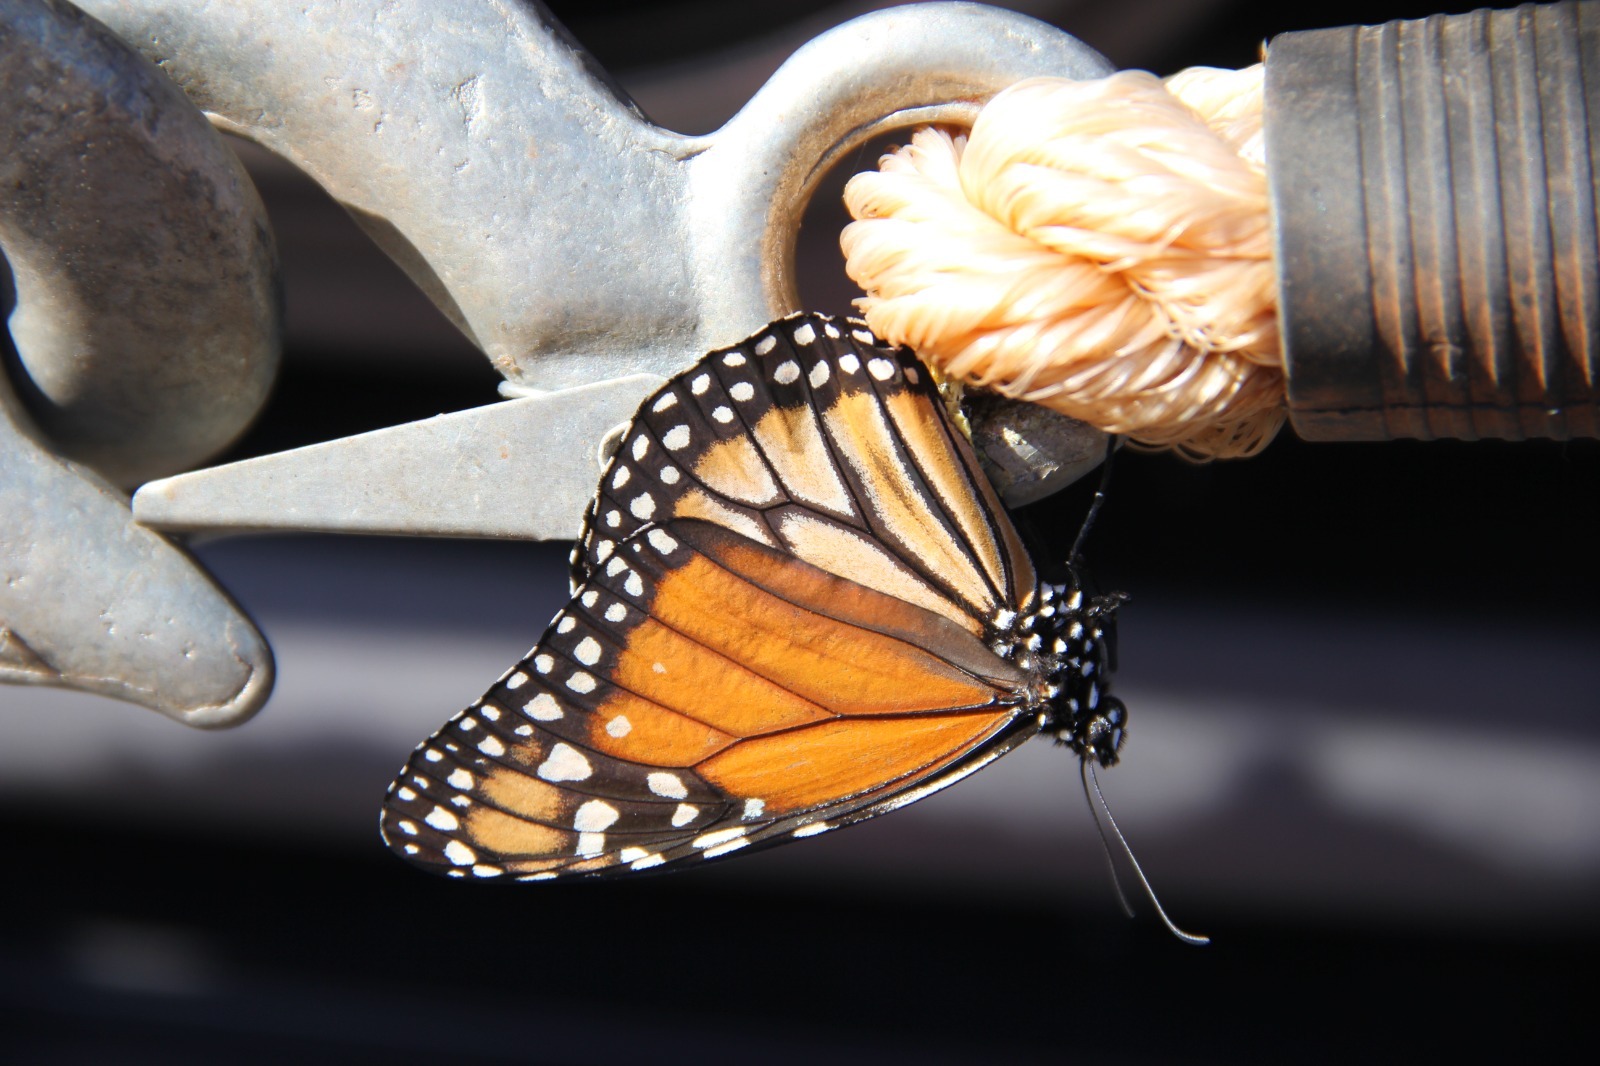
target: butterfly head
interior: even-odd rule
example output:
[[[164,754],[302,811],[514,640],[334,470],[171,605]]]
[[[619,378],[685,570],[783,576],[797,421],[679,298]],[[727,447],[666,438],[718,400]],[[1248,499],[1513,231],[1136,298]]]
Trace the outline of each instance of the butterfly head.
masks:
[[[1115,764],[1126,737],[1127,710],[1123,702],[1108,693],[1112,668],[1115,612],[1126,597],[1120,592],[1087,599],[1075,584],[1044,586],[1040,593],[1045,602],[1040,621],[1046,623],[1045,646],[1051,650],[1045,661],[1045,731],[1073,750],[1080,758],[1094,761],[1105,768]]]

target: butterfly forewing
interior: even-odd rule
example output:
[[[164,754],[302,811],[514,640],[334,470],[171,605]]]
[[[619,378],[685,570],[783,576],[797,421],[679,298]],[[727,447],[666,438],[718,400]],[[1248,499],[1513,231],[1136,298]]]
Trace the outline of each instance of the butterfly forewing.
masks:
[[[387,798],[382,829],[391,846],[411,860],[460,876],[535,878],[647,868],[813,833],[899,806],[953,781],[1038,730],[1027,706],[1029,677],[990,647],[1035,590],[1031,565],[916,360],[821,316],[797,316],[695,364],[643,404],[603,477],[574,560],[575,596],[527,658],[417,750]]]
[[[859,327],[808,314],[777,323],[743,344],[708,356],[645,402],[604,475],[576,562],[580,580],[610,556],[618,540],[644,525],[674,517],[698,517],[796,554],[817,565],[951,617],[970,628],[1006,607],[1026,607],[1036,585],[1035,571],[964,441],[952,431],[933,383],[910,353],[886,347]]]

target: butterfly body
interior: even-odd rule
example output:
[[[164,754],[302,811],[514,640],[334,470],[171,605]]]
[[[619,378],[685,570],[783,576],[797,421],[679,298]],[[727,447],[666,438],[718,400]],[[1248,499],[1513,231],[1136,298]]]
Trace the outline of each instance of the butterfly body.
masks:
[[[1043,583],[921,365],[909,352],[887,348],[857,325],[804,314],[774,324],[738,346],[711,353],[644,402],[605,471],[573,557],[573,598],[524,660],[417,749],[386,797],[381,831],[393,850],[419,865],[457,877],[541,879],[653,869],[815,835],[907,804],[958,780],[1034,735],[1048,733],[1104,766],[1116,761],[1125,710],[1109,695],[1107,635],[1117,598],[1085,599],[1074,574],[1065,585]]]

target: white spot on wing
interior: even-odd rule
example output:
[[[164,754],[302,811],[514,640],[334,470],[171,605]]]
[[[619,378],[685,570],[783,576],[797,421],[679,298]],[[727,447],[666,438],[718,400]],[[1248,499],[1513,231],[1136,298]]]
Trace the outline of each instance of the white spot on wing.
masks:
[[[616,808],[602,800],[592,799],[578,807],[574,817],[573,827],[581,832],[588,833],[600,833],[611,827],[621,815]]]
[[[746,846],[751,842],[747,839],[740,838],[729,842],[706,849],[703,854],[703,858],[712,859],[737,850]]]
[[[459,828],[459,822],[453,814],[442,807],[435,806],[424,820],[430,826],[442,832],[451,832]]]
[[[743,825],[707,833],[695,838],[692,842],[693,847],[702,849],[713,848],[744,836],[746,829]]]
[[[812,344],[816,337],[815,328],[808,322],[794,329],[792,335],[796,344],[803,346]]]
[[[764,813],[764,800],[754,798],[745,800],[742,817],[747,820],[752,820],[761,818]]]
[[[800,370],[798,364],[792,360],[786,360],[774,370],[773,377],[776,382],[783,385],[791,384],[800,378]]]
[[[629,481],[631,477],[631,473],[630,468],[623,466],[618,466],[614,474],[612,480],[612,489],[619,489],[625,486]]]
[[[838,363],[840,367],[845,373],[852,374],[856,373],[860,367],[859,359],[852,353],[846,353],[839,358]]]
[[[791,835],[797,838],[802,838],[820,834],[829,830],[832,826],[825,822],[819,821],[802,826],[794,830]]]
[[[680,478],[680,472],[674,467],[669,465],[662,468],[659,475],[660,479],[664,484],[671,485],[676,484]]]
[[[592,637],[586,636],[574,647],[574,655],[581,663],[591,666],[598,662],[601,654],[601,648],[598,642]]]
[[[506,749],[501,741],[493,735],[488,735],[478,745],[478,750],[492,757],[498,757],[504,754]]]
[[[735,401],[746,402],[754,397],[755,391],[752,385],[744,380],[732,385],[729,390],[729,394]]]
[[[648,493],[644,493],[634,499],[630,505],[630,512],[637,518],[641,520],[648,520],[653,516],[656,506],[654,499]]]
[[[536,773],[541,779],[551,782],[588,780],[592,773],[591,764],[582,753],[565,743],[557,743],[546,760],[537,768]]]
[[[710,378],[708,374],[703,373],[693,378],[690,384],[690,388],[692,393],[697,396],[702,395],[706,392],[709,386]]]
[[[643,592],[643,585],[640,577],[637,573],[631,572],[624,583],[624,590],[630,595],[636,598],[642,596]]]
[[[684,803],[680,803],[674,812],[671,821],[673,826],[680,828],[692,822],[700,812],[696,806]]]
[[[565,684],[574,691],[584,694],[592,692],[596,686],[596,682],[593,676],[583,671],[574,671]]]
[[[541,692],[534,697],[524,705],[523,711],[530,717],[540,721],[554,721],[563,718],[563,710],[552,696],[546,692]]]
[[[459,841],[452,840],[444,849],[444,853],[451,863],[458,866],[466,866],[474,864],[476,860],[476,855],[472,850]]]
[[[641,434],[635,437],[632,443],[632,454],[635,461],[642,460],[647,453],[649,448],[650,442],[649,438]]]
[[[745,356],[741,352],[735,351],[726,354],[723,358],[724,365],[730,367],[737,367],[745,365],[747,361]]]
[[[828,381],[830,374],[828,362],[819,362],[813,368],[808,377],[809,382],[814,389],[822,387]]]
[[[720,405],[712,411],[712,416],[718,423],[725,424],[732,422],[734,418],[732,410],[728,407],[724,405]]]
[[[605,833],[579,833],[576,849],[576,854],[580,857],[589,858],[601,855],[605,850]]]
[[[626,607],[620,603],[613,603],[608,607],[604,613],[605,620],[614,623],[619,623],[625,619],[627,612]]]
[[[880,381],[887,381],[893,376],[896,365],[887,358],[873,358],[868,362],[867,367],[869,374],[874,378]]]
[[[670,450],[681,450],[690,443],[690,431],[686,425],[680,425],[671,428],[664,434],[662,439],[665,446]]]
[[[519,671],[511,674],[504,683],[506,688],[510,690],[516,690],[523,686],[528,680],[527,675]]]
[[[675,394],[669,391],[656,400],[652,407],[652,411],[656,413],[660,413],[669,409],[677,403],[677,398]]]
[[[447,779],[448,783],[455,788],[463,790],[471,789],[475,783],[471,774],[463,768],[456,768]]]
[[[771,335],[767,335],[757,342],[754,348],[755,353],[760,356],[764,356],[770,353],[776,347],[776,338]]]
[[[631,723],[626,716],[618,715],[610,720],[606,726],[606,732],[613,737],[620,738],[630,733],[632,728]]]
[[[650,529],[646,536],[648,541],[661,555],[666,555],[676,550],[679,546],[677,541],[658,527]]]
[[[687,794],[687,789],[681,778],[672,773],[659,771],[650,773],[647,778],[647,784],[651,792],[664,798],[683,799]]]

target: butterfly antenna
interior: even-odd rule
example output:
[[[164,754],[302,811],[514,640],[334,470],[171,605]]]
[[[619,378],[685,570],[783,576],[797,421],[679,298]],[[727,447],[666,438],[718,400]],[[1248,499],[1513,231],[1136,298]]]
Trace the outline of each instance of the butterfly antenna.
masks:
[[[1113,853],[1103,824],[1089,791],[1088,770],[1088,759],[1080,758],[1080,777],[1086,802],[1089,808],[1101,840],[1107,862],[1107,867],[1117,899],[1125,915],[1131,919],[1136,915],[1129,901],[1116,869]]]
[[[1177,927],[1167,915],[1114,818],[1099,786],[1097,776],[1090,761],[1085,759],[1083,764],[1093,785],[1094,794],[1105,814],[1106,819],[1133,867],[1145,891],[1162,921],[1173,935],[1188,944],[1201,945],[1210,943],[1210,938],[1187,933]]]
[[[1102,463],[1100,480],[1088,510],[1077,534],[1068,557],[1069,565],[1075,568],[1082,564],[1082,551],[1088,535],[1106,499],[1112,472],[1112,460],[1119,443],[1119,438],[1113,435],[1108,437],[1108,443],[1105,457]]]

